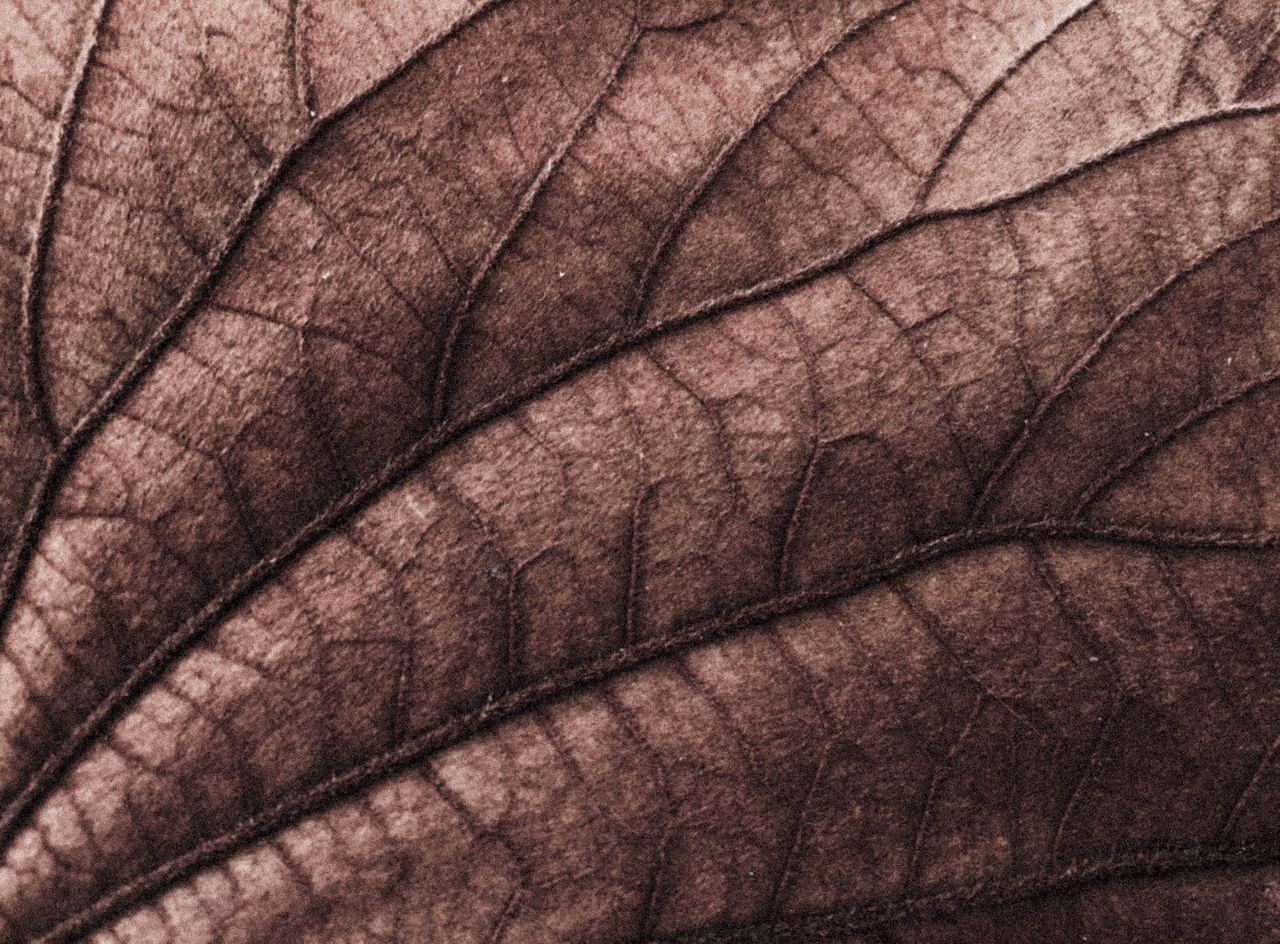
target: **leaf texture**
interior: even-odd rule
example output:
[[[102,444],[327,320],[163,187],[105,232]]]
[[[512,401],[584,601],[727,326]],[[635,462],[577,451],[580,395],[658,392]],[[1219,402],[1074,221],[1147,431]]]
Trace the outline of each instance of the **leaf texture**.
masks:
[[[606,942],[1279,941],[1280,525],[1280,75],[1277,10],[1259,0],[745,0],[672,2],[268,0],[0,1],[0,246],[0,554],[0,940],[17,942],[448,941]]]

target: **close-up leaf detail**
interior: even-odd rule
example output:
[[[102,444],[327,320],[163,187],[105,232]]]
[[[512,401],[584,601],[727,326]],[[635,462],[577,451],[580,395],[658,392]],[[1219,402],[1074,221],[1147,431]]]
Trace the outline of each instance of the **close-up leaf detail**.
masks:
[[[480,944],[916,944],[1280,942],[1280,6],[1252,0],[0,0],[0,942]]]

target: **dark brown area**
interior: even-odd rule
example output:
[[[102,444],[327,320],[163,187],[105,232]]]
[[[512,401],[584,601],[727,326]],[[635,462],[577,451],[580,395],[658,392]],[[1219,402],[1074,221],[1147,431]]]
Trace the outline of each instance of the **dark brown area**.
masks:
[[[1280,942],[1280,258],[1280,18],[1263,0],[864,0],[582,3],[577,0],[0,0],[0,942],[780,942]]]

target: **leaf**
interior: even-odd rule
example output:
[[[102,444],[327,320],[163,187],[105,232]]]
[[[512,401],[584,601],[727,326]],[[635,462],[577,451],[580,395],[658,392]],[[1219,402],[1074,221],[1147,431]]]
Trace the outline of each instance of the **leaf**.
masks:
[[[0,676],[0,939],[16,941],[455,940],[615,941],[1156,940],[1239,925],[1242,942],[1275,935],[1280,647],[1276,640],[1280,384],[1274,261],[1280,254],[1276,13],[1261,2],[1046,0],[593,4],[541,0],[401,5],[367,0],[56,5],[4,0],[2,290],[4,624]]]

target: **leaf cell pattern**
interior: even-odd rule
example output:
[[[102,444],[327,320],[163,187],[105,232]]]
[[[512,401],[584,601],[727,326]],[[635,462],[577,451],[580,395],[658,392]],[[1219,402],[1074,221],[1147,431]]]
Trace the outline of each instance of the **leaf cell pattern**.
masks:
[[[1280,11],[1261,0],[432,0],[0,0],[0,941],[165,944],[245,941],[664,942],[1280,941],[1280,557]]]

